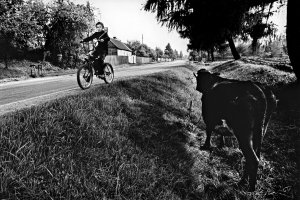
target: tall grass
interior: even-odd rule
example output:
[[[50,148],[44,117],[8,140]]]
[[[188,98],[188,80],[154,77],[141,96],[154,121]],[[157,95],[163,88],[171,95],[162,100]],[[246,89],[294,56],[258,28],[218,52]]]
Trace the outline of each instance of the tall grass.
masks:
[[[278,133],[284,135],[283,131],[277,128],[281,122],[273,120],[270,127],[271,133],[265,150],[267,154],[263,159],[256,193],[247,193],[234,188],[234,183],[239,180],[242,169],[242,154],[235,146],[223,149],[215,149],[211,152],[200,151],[199,146],[205,135],[203,122],[201,118],[201,106],[200,93],[195,91],[195,85],[191,69],[185,68],[129,80],[120,81],[110,85],[95,87],[90,90],[77,95],[56,100],[43,105],[20,111],[2,117],[0,123],[0,197],[5,199],[263,199],[267,197],[273,199],[279,199],[283,196],[291,199],[295,196],[296,176],[295,152],[287,149],[280,153],[280,147],[276,145],[279,141],[293,143],[293,137],[278,137]],[[282,157],[275,156],[285,156],[284,160],[288,165],[283,169]],[[278,154],[274,155],[273,148],[278,148]],[[285,151],[289,152],[287,157]]]

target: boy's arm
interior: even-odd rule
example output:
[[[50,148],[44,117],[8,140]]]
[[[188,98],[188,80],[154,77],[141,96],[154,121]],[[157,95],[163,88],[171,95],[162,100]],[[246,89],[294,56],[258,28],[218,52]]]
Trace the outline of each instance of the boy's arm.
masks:
[[[110,36],[109,38],[108,33],[105,34],[106,37],[104,39],[105,42],[109,42],[110,40]]]
[[[102,42],[107,42],[111,39],[110,38],[107,33],[106,31],[101,37],[102,38],[99,38],[100,41],[103,40]]]
[[[86,38],[81,41],[83,42],[87,42],[92,40],[96,38],[96,34],[95,33],[89,37]]]

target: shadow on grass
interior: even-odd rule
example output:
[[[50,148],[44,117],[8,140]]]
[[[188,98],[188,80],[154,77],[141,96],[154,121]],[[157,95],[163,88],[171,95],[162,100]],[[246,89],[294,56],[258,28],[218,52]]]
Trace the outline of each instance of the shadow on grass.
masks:
[[[188,150],[188,146],[193,146],[195,141],[191,137],[188,131],[192,131],[188,124],[192,123],[188,117],[188,108],[179,106],[180,102],[186,101],[187,97],[181,99],[180,95],[172,98],[172,94],[180,94],[175,88],[184,88],[187,83],[168,77],[170,80],[161,82],[159,75],[154,78],[141,80],[137,79],[133,81],[137,85],[131,85],[133,82],[118,82],[122,87],[127,89],[126,93],[132,98],[141,101],[134,104],[142,112],[137,116],[132,115],[131,111],[127,116],[131,116],[133,123],[129,126],[128,138],[136,144],[141,150],[149,155],[157,157],[157,165],[166,169],[169,175],[161,178],[154,183],[159,187],[163,185],[180,197],[180,199],[233,199],[236,197],[246,197],[246,193],[237,191],[236,188],[228,184],[234,182],[231,178],[224,173],[219,177],[218,184],[213,183],[216,175],[209,167],[213,167],[208,163],[201,163],[206,167],[197,169],[203,177],[207,177],[208,181],[201,181],[204,189],[197,189],[199,180],[197,180],[198,174],[193,173],[193,167],[195,163],[195,154]],[[241,158],[241,153],[236,153],[228,154],[224,153],[215,153],[213,154],[233,168],[232,163],[237,163]],[[173,117],[167,118],[166,113],[171,113]],[[166,177],[173,177],[168,184]],[[172,82],[173,87],[167,83]],[[202,158],[204,162],[207,158]]]
[[[163,177],[155,181],[155,187],[165,186],[167,189],[172,191],[182,199],[239,199],[253,199],[254,197],[242,191],[238,190],[232,185],[227,184],[233,181],[230,177],[223,173],[218,178],[219,183],[215,184],[209,183],[204,185],[204,189],[199,192],[195,187],[195,174],[191,173],[191,167],[195,161],[192,155],[185,146],[189,144],[190,138],[188,131],[189,129],[185,119],[188,114],[187,108],[179,106],[181,102],[187,100],[179,95],[172,97],[172,94],[178,94],[177,88],[185,88],[187,84],[177,78],[168,77],[168,80],[162,81],[163,77],[159,76],[142,79],[135,79],[131,82],[122,81],[118,83],[132,99],[136,100],[135,106],[141,111],[138,115],[133,115],[129,108],[126,114],[132,122],[128,129],[127,137],[143,151],[150,155],[157,157],[157,165],[166,169],[172,180]],[[270,132],[263,142],[267,144],[263,151],[264,156],[268,161],[265,163],[275,163],[271,165],[260,169],[258,190],[254,195],[276,199],[284,197],[291,200],[295,194],[295,189],[297,182],[295,179],[294,166],[286,167],[285,170],[281,170],[285,162],[292,166],[295,159],[295,152],[289,152],[291,148],[284,149],[290,145],[282,143],[287,142],[294,143],[292,138],[281,137],[279,142]],[[229,151],[221,150],[214,152],[212,156],[218,157],[220,163],[224,163],[239,172],[243,171],[241,166],[242,154],[238,151]],[[170,120],[165,117],[166,113],[172,113],[175,120]],[[279,130],[273,132],[279,135],[285,133]],[[281,172],[277,176],[273,170]],[[270,189],[275,192],[270,193]]]
[[[273,90],[278,101],[277,111],[273,114],[271,124],[268,129],[268,131],[264,139],[262,149],[264,157],[273,164],[271,170],[276,171],[277,175],[273,179],[274,193],[269,197],[275,199],[300,199],[300,121],[300,84],[294,83],[289,83],[291,84],[278,86]],[[269,173],[268,169],[263,171]],[[273,173],[270,174],[273,176]]]
[[[177,88],[185,88],[186,84],[177,78],[161,81],[161,76],[156,76],[149,79],[147,78],[143,80],[137,79],[131,82],[119,82],[119,84],[128,91],[124,92],[129,95],[132,99],[139,100],[134,106],[138,108],[141,112],[136,116],[132,115],[132,112],[127,113],[133,122],[128,129],[128,138],[136,144],[141,150],[149,155],[157,157],[157,165],[166,169],[168,176],[162,177],[155,182],[157,188],[163,185],[180,197],[180,199],[211,199],[216,198],[221,199],[225,199],[245,196],[245,194],[237,191],[234,187],[228,184],[228,182],[233,182],[229,177],[224,174],[218,178],[218,184],[213,183],[216,175],[211,171],[210,167],[215,168],[208,163],[201,163],[206,167],[198,169],[200,173],[205,173],[200,176],[207,177],[208,181],[202,181],[203,189],[197,189],[197,174],[193,173],[193,168],[195,161],[195,155],[187,149],[189,145],[193,146],[193,142],[189,133],[189,123],[193,123],[188,118],[188,111],[187,107],[180,107],[180,102],[188,100],[187,95],[185,98],[178,96]],[[225,165],[227,164],[231,166],[233,162],[238,162],[240,154],[230,154],[215,153],[221,160],[226,161]],[[171,113],[172,117],[166,117],[167,113]],[[168,181],[166,177],[174,177]],[[172,97],[172,94],[177,94],[177,96]],[[202,162],[206,162],[204,158]],[[125,110],[131,110],[128,108]]]
[[[168,180],[163,177],[159,178],[156,183],[157,187],[166,186],[182,199],[193,196],[194,195],[190,192],[194,190],[192,184],[194,177],[192,176],[190,167],[193,165],[194,160],[192,154],[187,151],[186,145],[190,139],[186,129],[188,125],[184,123],[184,119],[188,114],[187,109],[182,107],[178,107],[178,97],[171,97],[176,93],[176,89],[171,87],[171,83],[178,88],[182,87],[187,84],[176,79],[169,78],[170,85],[161,82],[162,77],[156,76],[155,78],[137,79],[130,82],[122,81],[118,83],[127,90],[126,93],[132,98],[140,101],[133,105],[142,111],[138,116],[132,116],[132,113],[126,113],[131,117],[133,122],[129,127],[128,136],[143,152],[147,152],[147,154],[157,157],[157,165],[160,167],[164,167],[167,171],[166,173],[173,177],[173,180]],[[171,112],[175,119],[174,121],[166,119],[166,114]],[[134,86],[130,85],[135,82]]]
[[[275,89],[274,87],[274,92],[276,96],[276,97],[279,101],[278,102],[278,108],[279,112],[284,111],[297,111],[299,115],[300,111],[300,84],[298,84],[294,82],[293,82],[287,85],[278,85]],[[293,114],[291,113],[286,113],[289,114]],[[300,117],[300,115],[297,116]]]

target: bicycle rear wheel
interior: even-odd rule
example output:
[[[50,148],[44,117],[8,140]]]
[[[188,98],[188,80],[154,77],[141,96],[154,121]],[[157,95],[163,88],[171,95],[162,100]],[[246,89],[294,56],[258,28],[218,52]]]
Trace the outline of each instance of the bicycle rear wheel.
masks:
[[[77,73],[77,81],[80,88],[84,90],[90,88],[91,85],[93,80],[93,71],[91,66],[87,63],[79,67]]]
[[[106,84],[107,84],[111,83],[114,79],[114,71],[112,65],[108,63],[104,63],[104,80]]]

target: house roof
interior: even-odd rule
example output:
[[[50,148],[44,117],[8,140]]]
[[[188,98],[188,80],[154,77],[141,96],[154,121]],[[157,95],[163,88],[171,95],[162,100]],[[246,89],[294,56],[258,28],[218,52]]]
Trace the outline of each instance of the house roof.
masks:
[[[110,42],[118,49],[132,52],[132,50],[119,40],[112,38],[110,38]]]

